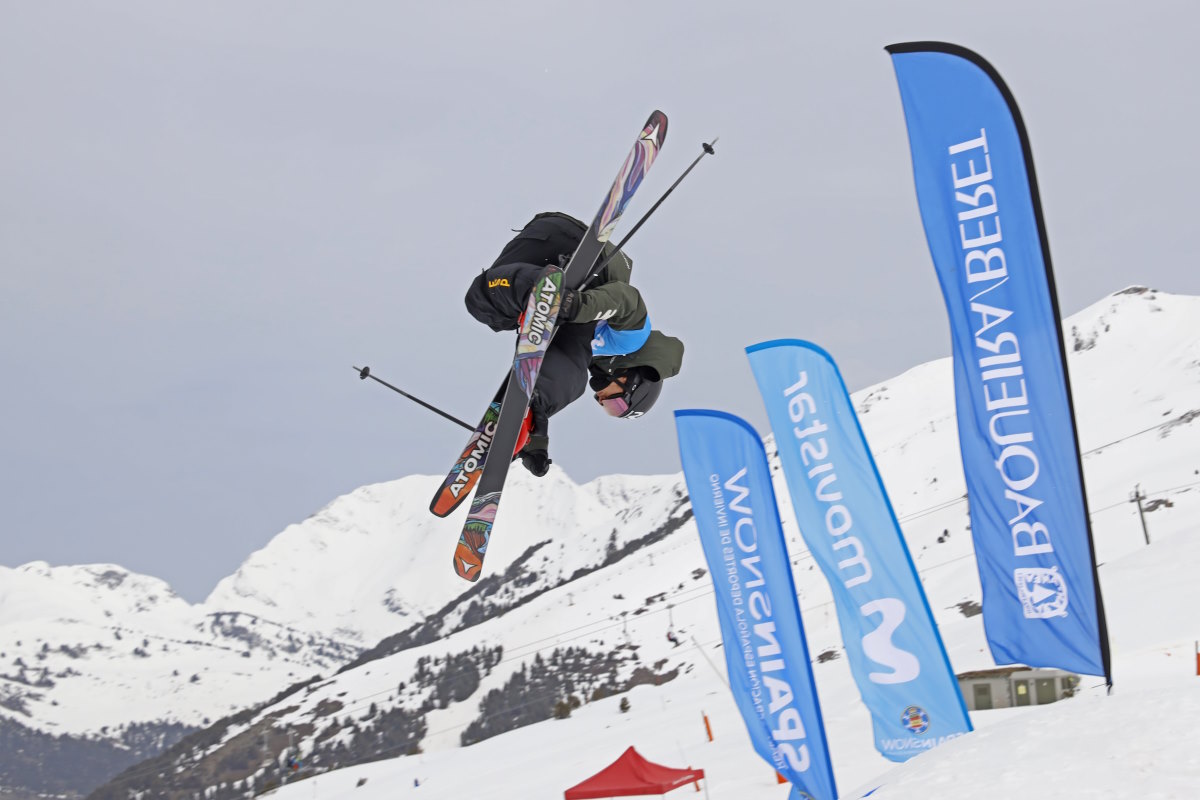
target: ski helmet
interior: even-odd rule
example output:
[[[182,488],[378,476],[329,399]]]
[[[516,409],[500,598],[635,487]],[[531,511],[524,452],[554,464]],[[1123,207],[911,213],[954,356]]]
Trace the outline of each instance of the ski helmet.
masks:
[[[628,419],[640,417],[654,405],[662,391],[662,380],[652,380],[644,369],[633,368],[625,373],[626,380],[623,393],[616,396],[597,401],[609,415],[617,418]]]

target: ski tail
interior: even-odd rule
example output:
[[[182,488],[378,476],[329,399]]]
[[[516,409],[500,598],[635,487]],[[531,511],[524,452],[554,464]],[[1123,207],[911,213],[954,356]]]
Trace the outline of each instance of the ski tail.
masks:
[[[553,336],[562,287],[578,288],[591,278],[606,244],[627,206],[665,142],[668,117],[657,109],[649,117],[586,233],[565,267],[552,295],[546,286],[550,268],[533,292],[519,338],[511,377],[506,388],[491,447],[506,451],[516,444],[521,423],[525,419],[542,360]],[[509,459],[490,459],[482,468],[473,501],[454,556],[454,569],[464,579],[475,582],[480,576],[510,463]],[[549,321],[544,325],[538,320],[547,317]]]
[[[473,583],[480,577],[501,493],[478,494],[472,502],[468,519],[463,528],[454,557],[454,565],[457,575]]]

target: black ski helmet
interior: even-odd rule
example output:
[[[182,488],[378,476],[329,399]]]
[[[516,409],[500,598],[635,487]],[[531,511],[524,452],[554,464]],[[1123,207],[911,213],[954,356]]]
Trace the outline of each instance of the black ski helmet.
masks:
[[[631,410],[621,418],[635,418],[641,416],[653,407],[662,392],[663,382],[659,380],[652,380],[647,377],[643,377],[639,380],[635,380],[633,386],[625,391]]]
[[[614,377],[624,376],[626,380],[624,392],[617,397],[623,400],[626,406],[620,414],[615,414],[618,418],[627,419],[633,419],[641,416],[653,407],[662,391],[662,381],[653,378],[658,374],[643,367],[633,367]]]

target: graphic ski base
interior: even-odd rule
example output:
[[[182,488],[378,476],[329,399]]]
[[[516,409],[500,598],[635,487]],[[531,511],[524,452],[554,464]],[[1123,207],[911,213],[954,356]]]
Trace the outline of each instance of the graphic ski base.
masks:
[[[430,505],[430,510],[435,516],[446,517],[456,509],[473,491],[478,481],[490,447],[500,413],[501,403],[497,400],[490,404],[481,421],[470,438],[460,457],[435,495]]]
[[[480,576],[501,494],[499,491],[475,497],[472,502],[468,519],[462,531],[454,556],[454,564],[457,575],[469,581],[475,582]]]

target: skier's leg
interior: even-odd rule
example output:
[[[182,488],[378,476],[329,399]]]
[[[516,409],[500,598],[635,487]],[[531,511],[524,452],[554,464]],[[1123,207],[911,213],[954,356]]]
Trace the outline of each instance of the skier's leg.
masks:
[[[548,418],[579,398],[586,391],[589,373],[588,366],[592,357],[591,346],[594,324],[566,325],[558,328],[541,366],[536,388],[531,403],[533,409]]]

